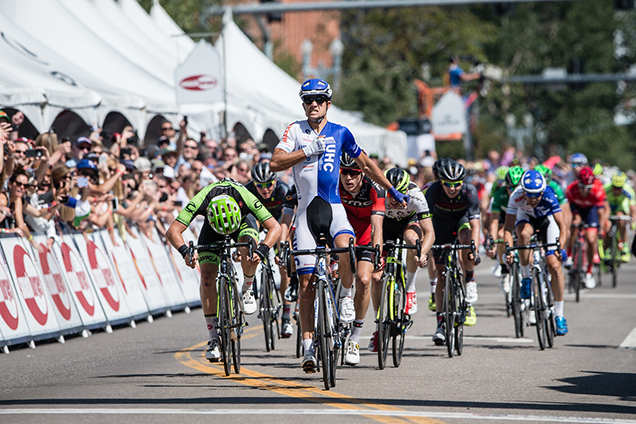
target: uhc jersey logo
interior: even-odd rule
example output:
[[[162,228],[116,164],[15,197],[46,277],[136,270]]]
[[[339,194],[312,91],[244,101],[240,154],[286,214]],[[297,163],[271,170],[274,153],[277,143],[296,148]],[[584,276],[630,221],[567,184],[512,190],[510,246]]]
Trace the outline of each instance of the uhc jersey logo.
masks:
[[[333,172],[335,168],[336,156],[336,144],[334,138],[330,137],[324,139],[325,145],[325,152],[323,156],[323,167],[322,165],[323,170],[329,172]]]

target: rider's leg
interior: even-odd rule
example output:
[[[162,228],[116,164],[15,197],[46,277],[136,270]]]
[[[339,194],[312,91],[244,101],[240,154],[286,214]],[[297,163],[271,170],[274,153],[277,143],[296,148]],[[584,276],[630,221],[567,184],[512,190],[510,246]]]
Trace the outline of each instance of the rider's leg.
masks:
[[[465,282],[474,281],[474,263],[469,260],[469,254],[471,253],[469,249],[463,249],[461,252],[462,264],[463,269],[464,267]],[[458,232],[458,240],[460,244],[466,245],[471,244],[471,231],[469,226],[463,226]]]
[[[358,343],[370,301],[371,295],[371,283],[373,271],[373,263],[368,261],[362,261],[362,260],[357,263],[356,285],[356,292],[354,297],[355,315],[355,319],[350,339]]]
[[[311,349],[313,333],[314,309],[315,291],[310,281],[312,273],[299,275],[299,319],[302,333],[303,345],[306,350]]]
[[[352,322],[355,318],[355,307],[351,296],[353,281],[353,271],[351,268],[350,263],[349,252],[338,254],[339,260],[339,266],[338,270],[342,283],[339,302],[339,308],[340,319],[346,322]],[[355,238],[352,234],[346,233],[342,233],[334,238],[334,246],[337,248],[348,247],[351,239],[355,244]]]
[[[218,271],[218,265],[211,263],[200,263],[201,276],[200,293],[202,308],[210,334],[210,338],[216,338],[216,328],[210,328],[210,323],[207,322],[209,318],[216,318],[217,314],[217,300],[216,279]]]
[[[574,244],[574,242],[578,235],[578,231],[576,228],[582,221],[581,215],[578,213],[574,213],[572,219],[572,224],[570,230],[570,235],[566,249],[567,249],[568,257],[572,257],[572,251]]]
[[[546,256],[546,261],[548,266],[548,270],[551,276],[551,283],[554,294],[554,298],[555,302],[562,302],[564,299],[564,275],[561,266],[561,261],[553,254]]]
[[[517,236],[517,244],[520,246],[524,246],[529,244],[532,236],[534,232],[534,228],[528,221],[522,221],[517,223],[515,229]],[[530,251],[527,249],[522,249],[518,251],[519,260],[522,272],[522,277],[527,279],[530,275],[529,270],[529,265]]]
[[[585,233],[585,237],[587,245],[587,249],[586,253],[588,266],[587,269],[587,273],[591,273],[594,262],[594,258],[597,254],[598,244],[597,240],[598,232],[596,227],[588,227]]]

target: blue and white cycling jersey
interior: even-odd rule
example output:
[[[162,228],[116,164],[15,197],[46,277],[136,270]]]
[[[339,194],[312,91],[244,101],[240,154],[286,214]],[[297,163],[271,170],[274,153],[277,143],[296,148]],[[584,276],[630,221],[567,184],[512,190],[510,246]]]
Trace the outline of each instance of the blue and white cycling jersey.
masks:
[[[510,197],[506,214],[513,215],[519,215],[517,211],[521,211],[526,215],[530,217],[539,218],[561,212],[561,210],[557,196],[553,189],[549,185],[544,189],[543,196],[535,208],[531,207],[526,200],[524,191],[520,185],[513,192]]]
[[[329,122],[325,126],[319,135],[312,129],[307,120],[293,122],[287,127],[277,147],[288,153],[303,149],[317,138],[323,138],[325,145],[325,151],[320,155],[313,155],[292,167],[294,182],[297,187],[298,199],[298,210],[305,209],[317,195],[332,205],[341,203],[339,192],[339,180],[340,158],[342,150],[353,158],[357,158],[361,154],[361,149],[357,144],[352,134],[346,127]]]

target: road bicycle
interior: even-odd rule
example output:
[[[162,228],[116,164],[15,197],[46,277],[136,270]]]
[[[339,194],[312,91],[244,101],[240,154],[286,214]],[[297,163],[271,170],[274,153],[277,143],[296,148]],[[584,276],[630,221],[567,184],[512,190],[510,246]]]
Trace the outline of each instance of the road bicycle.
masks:
[[[447,351],[450,358],[452,358],[455,351],[459,357],[463,350],[463,332],[467,309],[467,304],[465,298],[465,293],[464,278],[459,258],[459,250],[470,249],[474,256],[477,249],[473,240],[470,245],[461,245],[456,237],[454,242],[441,245],[433,245],[431,249],[443,250],[444,266],[444,281],[443,312]]]
[[[504,291],[504,298],[506,310],[507,317],[514,315],[513,310],[513,305],[512,300],[513,302],[512,283],[512,270],[511,268],[509,274],[510,280],[510,286],[507,291],[508,292]],[[494,239],[491,235],[484,245],[487,252],[495,245],[504,243],[504,239]],[[497,253],[495,254],[495,261],[498,258]]]
[[[532,274],[530,305],[530,310],[535,314],[537,335],[540,349],[544,350],[546,345],[552,349],[556,332],[556,325],[554,311],[554,296],[550,282],[551,278],[548,272],[545,257],[545,251],[551,247],[559,249],[560,245],[558,240],[553,243],[540,244],[531,242],[531,244],[524,246],[516,246],[510,247],[506,246],[506,252],[522,250],[532,250],[532,261],[531,276]]]
[[[569,283],[568,285],[570,293],[575,293],[576,302],[580,302],[580,291],[586,280],[587,258],[587,244],[585,238],[586,230],[588,226],[583,223],[572,226],[573,231],[576,231],[576,237],[572,251],[572,265],[569,272]],[[596,281],[599,286],[602,283],[601,278],[600,266],[595,265],[597,272],[597,276]]]
[[[413,245],[402,244],[400,239],[393,241],[387,241],[384,245],[384,250],[387,254],[386,264],[381,280],[382,289],[378,314],[376,318],[378,324],[378,365],[380,369],[385,369],[389,346],[389,340],[392,340],[392,353],[394,367],[400,367],[403,352],[406,333],[413,323],[410,316],[405,313],[406,305],[406,286],[404,272],[403,249],[415,249],[418,259],[421,254],[421,245],[419,240]]]
[[[618,270],[622,262],[622,257],[623,253],[618,246],[619,243],[618,236],[619,238],[617,221],[623,221],[632,222],[632,217],[625,215],[613,215],[609,217],[611,225],[608,235],[609,241],[608,246],[605,247],[604,252],[604,263],[607,271],[612,274],[612,287],[616,288]],[[622,239],[622,243],[626,243],[626,241]]]
[[[280,338],[279,316],[282,306],[280,295],[275,283],[274,276],[269,257],[265,257],[261,262],[260,271],[260,287],[257,294],[259,301],[259,317],[263,323],[265,345],[268,352],[275,349],[275,343],[276,339]]]
[[[223,243],[204,245],[195,245],[191,240],[189,244],[190,256],[195,250],[203,253],[203,251],[216,253],[219,257],[218,273],[216,277],[218,330],[220,334],[222,359],[226,376],[230,376],[232,364],[236,374],[240,374],[241,352],[241,337],[245,324],[241,294],[238,289],[235,269],[231,258],[233,249],[240,247],[248,247],[250,258],[252,254],[252,243],[233,243],[231,236],[226,236]]]

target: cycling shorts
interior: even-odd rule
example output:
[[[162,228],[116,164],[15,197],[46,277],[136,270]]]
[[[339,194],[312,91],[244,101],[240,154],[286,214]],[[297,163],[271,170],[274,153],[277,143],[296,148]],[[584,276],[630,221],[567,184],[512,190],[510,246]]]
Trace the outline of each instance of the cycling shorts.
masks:
[[[230,236],[236,243],[242,236],[251,236],[256,243],[259,237],[258,226],[256,219],[252,214],[249,214],[244,217],[238,230],[231,234]],[[220,234],[213,230],[206,218],[203,225],[198,241],[198,245],[212,244],[224,241],[226,236]],[[199,264],[203,264],[208,263],[218,265],[219,263],[219,257],[215,252],[207,251],[199,251]]]
[[[325,238],[328,246],[333,246],[333,240],[342,234],[347,234],[355,238],[354,230],[347,219],[346,211],[341,203],[331,204],[320,197],[315,197],[309,204],[306,209],[299,209],[297,212],[296,229],[294,239],[294,250],[316,249],[318,240],[321,236]],[[315,265],[315,257],[312,255],[295,256],[296,273],[299,275],[313,274]]]
[[[596,229],[599,227],[598,206],[593,206],[589,208],[581,208],[574,203],[570,203],[571,210],[573,215],[577,215],[581,216],[582,222],[586,224],[590,230],[592,229]]]
[[[385,216],[383,223],[383,237],[385,241],[390,240],[394,241],[398,238],[403,239],[404,232],[408,229],[411,229],[415,231],[420,239],[422,238],[422,232],[416,214],[411,215],[413,216],[400,220],[391,219]]]
[[[453,243],[459,232],[467,227],[468,231],[471,228],[467,213],[457,220],[451,220],[435,219],[435,215],[433,218],[433,225],[436,237],[434,244],[439,245],[450,243]],[[436,264],[442,264],[444,259],[444,250],[440,249],[433,249],[433,257]]]
[[[630,213],[630,199],[624,196],[620,203],[618,203],[614,204],[610,203],[611,214],[614,215],[617,213],[621,212],[625,214],[625,215],[629,215]]]
[[[539,242],[546,244],[556,242],[560,235],[560,229],[554,218],[554,215],[549,215],[537,218],[529,216],[522,210],[518,210],[515,226],[528,223],[533,227],[535,233],[538,233]],[[546,252],[546,255],[554,254],[555,249],[554,247]]]

